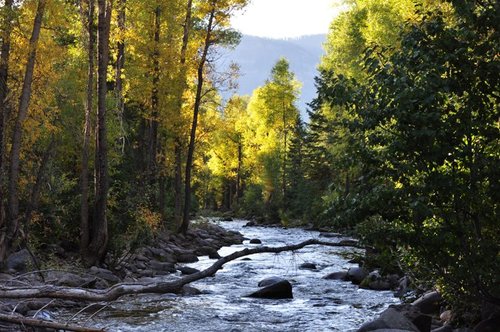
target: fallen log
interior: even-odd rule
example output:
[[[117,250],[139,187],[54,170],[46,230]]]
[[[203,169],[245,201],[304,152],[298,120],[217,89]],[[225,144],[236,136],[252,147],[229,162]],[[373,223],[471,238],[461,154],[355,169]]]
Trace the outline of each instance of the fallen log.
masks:
[[[107,301],[113,301],[125,295],[152,293],[154,294],[177,293],[181,290],[183,286],[192,282],[214,275],[226,263],[245,256],[261,253],[278,253],[286,251],[294,251],[310,245],[320,245],[336,247],[353,247],[362,248],[352,242],[326,242],[315,239],[311,239],[298,244],[279,247],[267,247],[247,248],[233,253],[218,260],[212,265],[206,269],[183,277],[173,281],[162,281],[151,283],[119,283],[107,289],[101,290],[97,290],[48,285],[31,287],[0,287],[0,298],[12,298],[16,299],[25,298],[54,298],[66,300],[94,302]]]
[[[60,323],[32,318],[20,316],[8,315],[4,314],[0,314],[0,321],[12,323],[23,326],[28,326],[46,328],[68,331],[85,332],[101,332],[106,331],[103,329],[89,328],[75,325]]]

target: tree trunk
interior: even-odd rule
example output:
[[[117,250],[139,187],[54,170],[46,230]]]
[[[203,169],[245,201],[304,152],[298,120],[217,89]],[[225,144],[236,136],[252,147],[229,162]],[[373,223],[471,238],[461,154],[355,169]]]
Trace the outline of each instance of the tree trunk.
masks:
[[[192,8],[192,0],[187,0],[185,20],[183,28],[183,36],[180,57],[180,85],[177,96],[179,116],[181,113],[183,102],[183,94],[186,87],[186,57],[191,24]],[[178,135],[175,140],[175,168],[174,191],[175,198],[174,199],[174,218],[176,227],[180,227],[182,220],[182,199],[183,195],[182,190],[182,143],[180,138]]]
[[[174,218],[175,226],[177,229],[180,225],[182,220],[182,144],[178,136],[175,140],[175,163],[174,186]]]
[[[147,144],[148,148],[147,160],[148,166],[147,170],[148,174],[147,174],[149,185],[153,185],[155,183],[156,175],[156,158],[158,150],[158,132],[159,100],[159,89],[160,71],[159,56],[160,28],[160,20],[161,10],[159,6],[157,6],[154,15],[154,37],[153,35],[154,50],[152,56],[153,71],[151,101],[151,118],[149,121],[149,135]]]
[[[66,323],[59,323],[40,319],[18,316],[11,314],[0,314],[0,321],[12,323],[22,326],[24,330],[27,326],[34,327],[38,327],[45,331],[47,329],[61,331],[89,332],[105,332],[105,329],[99,329],[87,328]]]
[[[254,254],[263,253],[279,253],[287,251],[295,251],[310,245],[321,245],[335,247],[351,247],[362,248],[348,240],[344,242],[328,242],[315,239],[310,239],[300,243],[279,247],[265,247],[247,248],[233,253],[218,260],[206,269],[184,277],[169,281],[161,281],[143,284],[139,283],[119,283],[107,289],[87,289],[45,285],[41,286],[17,287],[4,287],[0,288],[0,298],[13,298],[17,299],[26,298],[53,298],[77,301],[89,301],[93,302],[106,301],[113,301],[125,295],[150,293],[153,294],[176,293],[180,291],[184,285],[191,283],[204,278],[214,276],[217,271],[225,264],[236,259]]]
[[[198,65],[197,74],[197,88],[196,92],[190,136],[186,163],[185,174],[184,206],[182,223],[179,229],[179,233],[186,233],[189,226],[189,222],[191,203],[191,176],[193,161],[195,146],[196,131],[198,122],[198,117],[201,103],[204,78],[204,71],[208,53],[211,43],[211,39],[215,13],[215,4],[212,2],[212,9],[209,17],[202,55]]]
[[[239,204],[239,200],[241,197],[241,175],[243,156],[242,150],[243,148],[241,140],[240,138],[238,141],[238,161],[236,179],[236,180],[235,201],[237,205]]]
[[[46,2],[46,0],[39,0],[36,13],[31,37],[29,43],[29,51],[25,74],[19,104],[18,112],[14,127],[12,141],[9,177],[9,183],[8,204],[7,208],[8,212],[6,245],[7,251],[10,250],[19,228],[19,189],[20,159],[20,155],[22,140],[24,122],[27,116],[31,95],[31,89],[35,64],[37,48]]]
[[[80,179],[81,195],[80,218],[80,250],[83,258],[89,246],[91,233],[89,219],[89,203],[88,199],[89,193],[89,150],[91,135],[91,114],[93,106],[94,78],[95,36],[94,28],[95,0],[87,0],[86,30],[87,36],[88,67],[86,92],[84,132],[82,150],[82,167]]]
[[[106,215],[108,187],[107,135],[106,124],[106,105],[107,83],[107,67],[109,60],[109,37],[112,6],[112,1],[98,0],[98,61],[97,94],[97,114],[96,147],[95,174],[95,202],[93,224],[91,231],[91,237],[89,245],[89,249],[85,258],[86,265],[95,265],[103,261],[107,252],[108,234],[108,229]]]
[[[31,192],[30,199],[26,209],[25,216],[24,224],[23,226],[25,230],[24,233],[26,238],[33,212],[37,210],[41,191],[42,185],[46,179],[47,174],[47,170],[50,161],[53,156],[55,149],[55,139],[56,138],[52,137],[42,157],[36,179]]]
[[[8,111],[8,83],[9,65],[12,27],[12,12],[13,0],[6,0],[2,8],[5,13],[3,24],[0,31],[2,37],[2,41],[0,59],[0,264],[5,260],[7,253],[7,224],[5,216],[4,203],[4,130],[6,115]]]
[[[117,54],[115,84],[116,103],[118,118],[120,126],[121,137],[119,138],[121,145],[121,151],[123,155],[125,151],[126,135],[124,125],[124,109],[125,105],[123,87],[123,81],[122,77],[124,69],[125,63],[125,45],[124,36],[126,28],[125,26],[126,18],[126,0],[118,0],[118,28],[120,32],[120,37],[117,44]]]

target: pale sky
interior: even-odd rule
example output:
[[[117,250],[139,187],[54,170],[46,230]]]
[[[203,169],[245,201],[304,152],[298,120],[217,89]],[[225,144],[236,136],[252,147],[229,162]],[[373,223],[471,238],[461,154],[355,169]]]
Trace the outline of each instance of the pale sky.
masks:
[[[345,8],[342,0],[251,0],[250,4],[241,12],[236,14],[231,21],[234,28],[245,34],[256,36],[274,38],[291,38],[304,35],[319,34],[326,34],[330,23],[336,15]]]

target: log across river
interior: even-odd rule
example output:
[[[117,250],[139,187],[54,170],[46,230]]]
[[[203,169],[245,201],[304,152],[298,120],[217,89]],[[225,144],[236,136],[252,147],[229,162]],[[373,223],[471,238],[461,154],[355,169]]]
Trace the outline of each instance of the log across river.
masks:
[[[234,332],[241,331],[354,331],[363,323],[372,319],[390,304],[400,303],[391,293],[361,289],[348,282],[322,279],[326,274],[347,269],[357,265],[348,263],[349,254],[360,249],[345,247],[333,247],[314,245],[292,252],[257,254],[229,262],[213,277],[203,279],[190,284],[202,291],[201,295],[180,297],[171,294],[155,295],[137,295],[125,296],[111,303],[99,313],[90,317],[91,313],[81,315],[79,321],[111,331],[230,331]],[[249,239],[260,239],[265,246],[281,246],[299,243],[312,238],[323,240],[331,240],[319,236],[319,232],[291,229],[260,227],[244,227],[246,221],[241,220],[229,222],[216,222],[223,227],[240,232]],[[277,275],[288,280],[293,284],[293,299],[273,300],[248,298],[244,296],[256,290],[259,280]],[[218,252],[224,256],[245,248],[255,248],[259,244],[250,244],[248,240],[242,244],[223,248]],[[215,262],[207,257],[200,257],[200,261],[188,266],[199,269],[205,269]],[[301,263],[315,263],[316,270],[298,268]]]

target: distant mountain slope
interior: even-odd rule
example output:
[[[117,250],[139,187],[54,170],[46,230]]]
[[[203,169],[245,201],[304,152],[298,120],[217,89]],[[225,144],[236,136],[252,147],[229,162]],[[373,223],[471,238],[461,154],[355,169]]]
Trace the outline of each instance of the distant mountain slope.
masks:
[[[325,35],[316,35],[306,36],[294,39],[278,40],[244,35],[240,43],[233,51],[225,51],[223,55],[219,60],[219,67],[226,68],[230,62],[237,62],[240,66],[241,77],[239,79],[239,88],[237,93],[241,95],[250,95],[255,88],[262,86],[269,77],[272,68],[280,57],[284,57],[288,59],[291,69],[295,74],[298,80],[302,82],[302,92],[298,106],[304,119],[306,116],[306,103],[309,103],[315,96],[314,78],[317,74],[316,68],[323,53],[322,45],[326,37]]]

